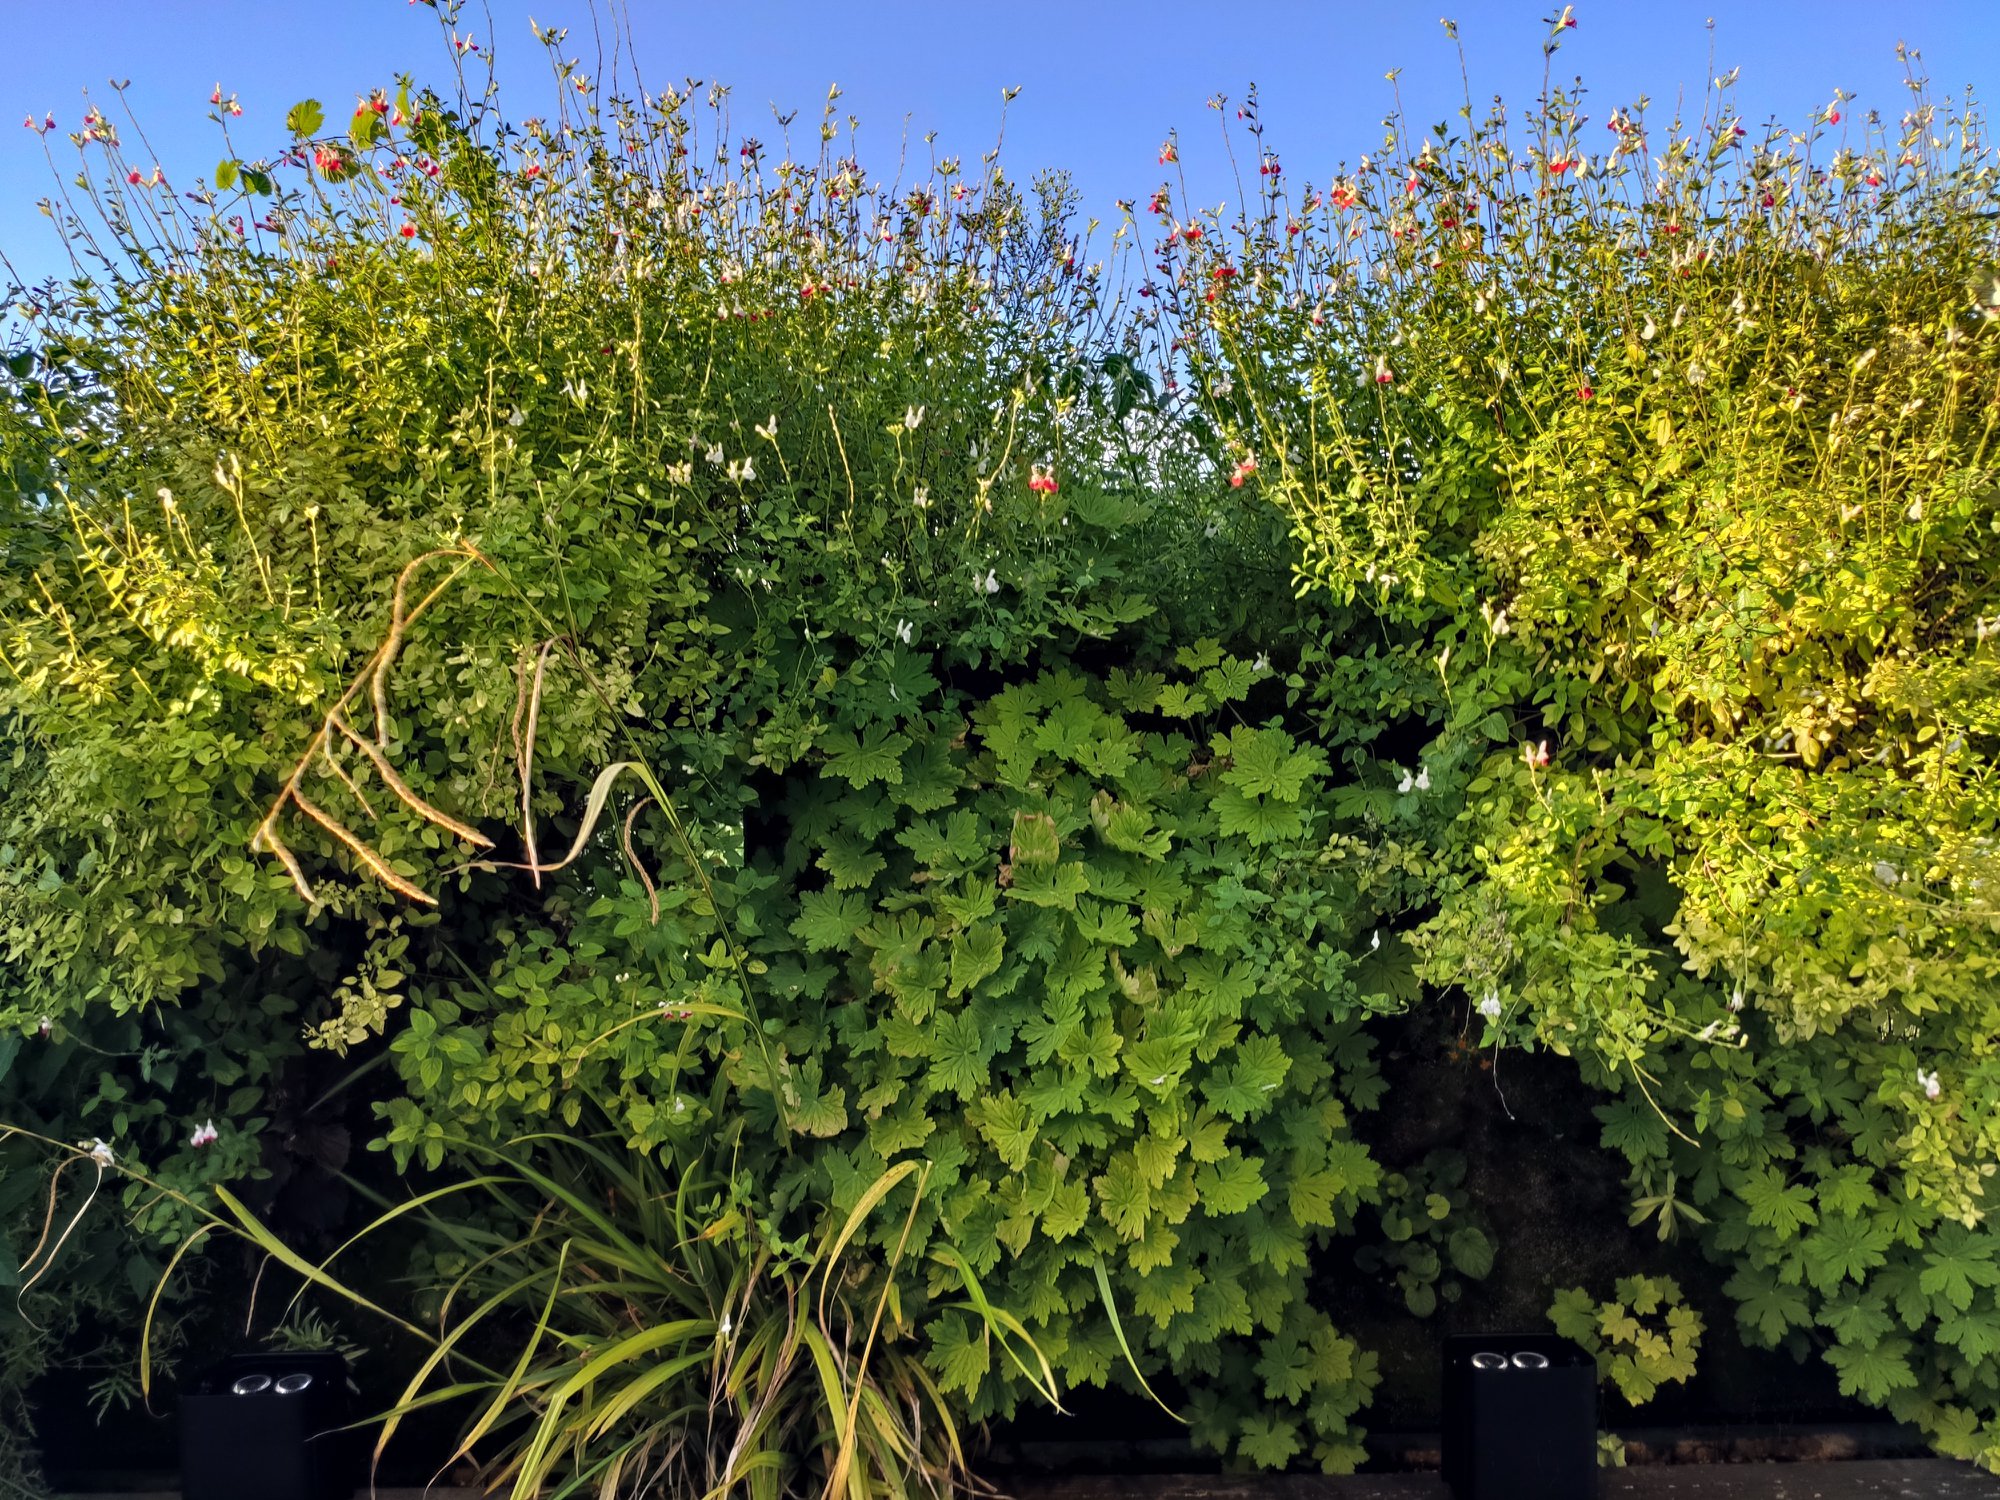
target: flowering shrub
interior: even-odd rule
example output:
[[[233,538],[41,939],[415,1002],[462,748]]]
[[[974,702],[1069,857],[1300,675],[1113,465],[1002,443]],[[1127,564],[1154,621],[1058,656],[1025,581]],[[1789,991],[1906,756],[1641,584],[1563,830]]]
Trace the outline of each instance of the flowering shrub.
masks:
[[[1604,1092],[1604,1143],[1630,1161],[1638,1211],[1727,1263],[1746,1338],[1827,1353],[1848,1389],[1923,1424],[1948,1451],[2000,1455],[1994,1244],[1981,1219],[1993,1155],[1990,624],[1995,341],[1966,293],[1992,266],[1994,175],[1972,117],[1946,125],[1920,98],[1899,135],[1833,145],[1833,120],[1752,142],[1717,87],[1702,136],[1618,110],[1597,153],[1571,96],[1553,90],[1521,148],[1500,115],[1299,188],[1258,140],[1257,199],[1227,224],[1166,183],[1093,261],[1067,188],[937,156],[886,185],[863,168],[829,98],[813,153],[725,133],[725,93],[636,95],[582,73],[547,32],[560,101],[548,119],[505,120],[490,88],[369,94],[341,128],[306,100],[275,156],[231,155],[179,197],[92,112],[80,186],[54,209],[85,257],[94,206],[110,234],[93,288],[15,289],[31,330],[5,375],[0,800],[0,1019],[67,1067],[5,1073],[8,1108],[142,1159],[183,1196],[127,1190],[154,1253],[192,1231],[191,1194],[257,1170],[253,1143],[304,1068],[394,1071],[368,1127],[398,1167],[452,1168],[601,1101],[627,1150],[674,1162],[723,1140],[765,1243],[803,1243],[845,1221],[894,1291],[889,1361],[968,1418],[1007,1411],[1042,1384],[989,1335],[1002,1308],[1066,1384],[1174,1377],[1197,1439],[1244,1462],[1352,1467],[1375,1363],[1314,1306],[1306,1272],[1331,1235],[1369,1226],[1389,1244],[1361,1255],[1421,1314],[1496,1260],[1442,1160],[1386,1180],[1355,1128],[1383,1100],[1366,1021],[1408,1003],[1453,1005],[1482,1044],[1554,1047]],[[929,1164],[907,1223],[856,1212],[874,1183]]]
[[[1802,132],[1746,127],[1722,77],[1704,99],[1700,130],[1630,107],[1594,125],[1561,89],[1523,123],[1495,114],[1419,141],[1395,128],[1388,160],[1364,163],[1343,195],[1268,185],[1225,251],[1219,232],[1189,248],[1166,305],[1218,421],[1262,459],[1261,484],[1300,540],[1302,580],[1372,619],[1388,644],[1293,679],[1343,737],[1385,704],[1425,726],[1424,760],[1454,818],[1436,831],[1438,908],[1415,935],[1429,982],[1478,998],[1489,1040],[1555,1047],[1605,1090],[1604,1142],[1630,1159],[1640,1215],[1694,1227],[1730,1275],[1746,1339],[1826,1354],[1844,1388],[1923,1426],[1950,1453],[2000,1455],[1995,1239],[1985,1224],[2000,1077],[1990,1059],[1996,918],[1992,585],[1996,531],[1995,165],[1975,114],[1945,115],[1914,80],[1907,114],[1841,131],[1836,103]],[[1250,268],[1226,303],[1187,296],[1223,255]]]
[[[18,518],[5,713],[21,747],[7,819],[7,1014],[84,1047],[120,1016],[159,1012],[264,1027],[232,1052],[392,1061],[382,1140],[400,1165],[457,1166],[464,1136],[500,1142],[601,1099],[637,1152],[727,1139],[773,1240],[808,1235],[917,1153],[931,1164],[904,1266],[946,1246],[1029,1331],[1063,1384],[1180,1374],[1199,1435],[1254,1459],[1352,1465],[1373,1362],[1306,1303],[1308,1253],[1374,1195],[1378,1171],[1351,1127],[1379,1090],[1360,1020],[1391,1002],[1357,935],[1403,901],[1417,856],[1350,836],[1322,754],[1288,730],[1272,658],[1294,634],[1279,518],[1207,498],[1203,447],[1160,410],[1099,266],[1083,266],[1060,183],[1031,200],[1001,176],[940,159],[920,181],[879,187],[839,141],[831,101],[817,159],[766,162],[757,143],[713,140],[695,100],[614,101],[557,56],[562,114],[523,125],[410,87],[359,104],[343,138],[310,100],[287,117],[297,142],[276,159],[229,158],[192,212],[113,221],[158,226],[98,297],[38,301],[34,362],[12,388],[11,429],[48,470]],[[968,1416],[1009,1409],[1036,1384],[919,1268],[883,1329]],[[215,1162],[193,1133],[213,1115],[223,1143],[257,1129],[262,1089],[223,1102],[196,1081],[129,1119],[67,1095],[67,1116],[165,1176]],[[118,435],[88,478],[61,441],[102,426]],[[176,1211],[134,1179],[128,1202]],[[142,1225],[170,1244],[190,1221]]]

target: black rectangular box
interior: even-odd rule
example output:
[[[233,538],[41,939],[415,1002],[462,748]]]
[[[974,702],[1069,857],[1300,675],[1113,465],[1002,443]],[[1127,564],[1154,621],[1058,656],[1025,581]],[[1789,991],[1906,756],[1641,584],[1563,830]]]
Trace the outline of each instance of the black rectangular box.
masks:
[[[361,1433],[338,1431],[353,1420],[352,1390],[344,1357],[334,1352],[237,1355],[210,1368],[183,1394],[180,1408],[183,1500],[348,1500],[358,1483],[362,1461]]]
[[[1594,1358],[1576,1343],[1552,1334],[1450,1336],[1444,1342],[1442,1460],[1443,1476],[1457,1500],[1590,1500],[1597,1491],[1597,1372]]]

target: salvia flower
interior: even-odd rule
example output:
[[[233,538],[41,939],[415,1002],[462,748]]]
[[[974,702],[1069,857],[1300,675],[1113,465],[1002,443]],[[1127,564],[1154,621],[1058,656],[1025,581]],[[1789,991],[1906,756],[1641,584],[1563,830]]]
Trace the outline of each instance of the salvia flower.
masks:
[[[1935,1100],[1941,1095],[1941,1084],[1937,1070],[1926,1071],[1918,1068],[1916,1078],[1927,1099]]]
[[[1490,986],[1476,1007],[1480,1015],[1492,1022],[1496,1022],[1500,1019],[1502,1007],[1497,988]]]
[[[1548,743],[1545,739],[1535,743],[1524,742],[1522,748],[1522,757],[1526,765],[1532,768],[1546,768],[1550,763]]]
[[[194,1130],[189,1142],[191,1147],[199,1148],[214,1143],[219,1137],[219,1133],[211,1118]]]

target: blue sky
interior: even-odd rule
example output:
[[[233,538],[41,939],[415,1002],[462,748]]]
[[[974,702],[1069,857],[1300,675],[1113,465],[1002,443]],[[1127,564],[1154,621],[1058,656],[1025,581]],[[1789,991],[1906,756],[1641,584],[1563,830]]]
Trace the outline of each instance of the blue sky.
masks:
[[[831,82],[843,87],[842,109],[860,116],[863,164],[887,173],[902,132],[939,131],[939,149],[974,159],[995,137],[1004,86],[1023,90],[1008,110],[1006,160],[1020,177],[1051,165],[1071,169],[1089,212],[1115,220],[1114,199],[1144,195],[1162,176],[1155,157],[1167,129],[1178,126],[1189,184],[1201,203],[1235,196],[1207,98],[1259,85],[1267,134],[1292,175],[1316,178],[1378,146],[1395,68],[1407,113],[1424,124],[1450,118],[1463,98],[1457,55],[1437,24],[1444,13],[1460,22],[1477,103],[1497,92],[1525,105],[1540,87],[1544,5],[1533,0],[1431,0],[1363,5],[1350,0],[1120,4],[1113,0],[821,0],[627,0],[644,76],[654,88],[687,75],[730,84],[738,129],[773,137],[769,105],[815,117]],[[282,112],[301,97],[321,98],[331,119],[399,71],[442,80],[447,58],[433,11],[401,0],[35,0],[5,6],[8,44],[0,54],[0,247],[31,280],[64,265],[50,225],[33,207],[50,185],[39,142],[18,121],[53,110],[66,131],[78,128],[86,87],[109,107],[106,78],[130,79],[128,98],[171,180],[209,172],[221,153],[206,98],[216,82],[241,96],[238,147],[248,156],[283,142]],[[2000,80],[2000,4],[1994,0],[1786,3],[1759,0],[1582,0],[1556,70],[1589,83],[1595,116],[1644,92],[1662,106],[1702,88],[1712,45],[1718,70],[1741,66],[1738,105],[1754,121],[1772,113],[1793,121],[1827,105],[1836,87],[1855,95],[1850,121],[1874,108],[1893,118],[1907,99],[1897,41],[1919,48],[1935,89],[1993,95]],[[496,48],[510,116],[542,112],[551,87],[527,20],[570,26],[570,52],[593,53],[588,0],[494,0],[473,28],[482,47]]]

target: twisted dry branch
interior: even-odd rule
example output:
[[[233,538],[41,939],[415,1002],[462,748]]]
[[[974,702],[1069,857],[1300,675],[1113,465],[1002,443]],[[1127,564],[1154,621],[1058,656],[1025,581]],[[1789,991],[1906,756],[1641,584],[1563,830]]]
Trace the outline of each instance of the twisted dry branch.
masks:
[[[270,853],[282,862],[303,900],[313,903],[317,898],[297,856],[279,834],[285,812],[292,808],[324,829],[384,884],[411,900],[435,906],[437,900],[394,870],[376,849],[305,794],[301,787],[316,761],[328,765],[372,819],[376,814],[355,780],[333,753],[342,741],[358,749],[387,789],[414,813],[481,848],[491,847],[492,841],[467,824],[439,810],[417,794],[395,770],[383,752],[389,740],[387,681],[411,627],[470,565],[478,564],[492,570],[492,564],[470,545],[428,551],[405,565],[398,577],[393,595],[390,631],[327,714],[249,841],[252,851]],[[407,604],[409,584],[423,565],[440,558],[458,558],[456,565],[412,607]],[[348,717],[347,708],[365,691],[371,697],[375,719],[373,739],[359,732]]]

